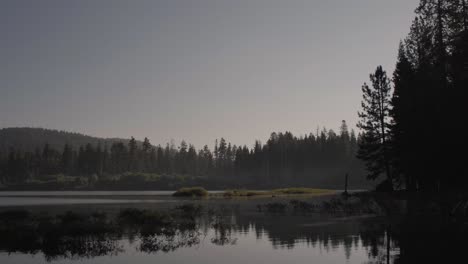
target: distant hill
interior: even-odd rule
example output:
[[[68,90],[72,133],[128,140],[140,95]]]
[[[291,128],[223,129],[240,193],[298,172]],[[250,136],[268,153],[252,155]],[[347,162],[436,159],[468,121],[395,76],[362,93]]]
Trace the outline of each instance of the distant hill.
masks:
[[[115,142],[121,142],[128,143],[129,139],[111,138],[99,138],[77,133],[41,128],[31,128],[23,127],[21,128],[6,128],[0,129],[0,152],[6,152],[12,147],[19,150],[26,151],[34,151],[37,147],[42,148],[47,142],[53,149],[61,150],[65,144],[69,144],[75,148],[90,143],[95,146],[99,144],[103,146],[106,144],[110,147],[111,144]]]

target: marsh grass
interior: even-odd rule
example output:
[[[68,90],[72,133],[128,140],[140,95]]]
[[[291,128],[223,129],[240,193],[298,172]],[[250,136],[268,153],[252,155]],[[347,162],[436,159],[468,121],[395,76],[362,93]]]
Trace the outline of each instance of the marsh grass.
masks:
[[[264,195],[268,195],[267,191],[255,191],[243,189],[233,189],[231,190],[227,190],[223,193],[223,197],[228,197],[226,198],[233,197],[246,197]]]
[[[312,196],[317,195],[321,195],[336,194],[336,191],[332,190],[325,189],[303,188],[284,188],[280,189],[268,190],[262,191],[258,191],[242,189],[237,189],[227,190],[223,193],[223,197],[231,198],[232,197],[245,197],[266,196],[270,196],[274,197],[279,196],[304,195],[310,195]]]

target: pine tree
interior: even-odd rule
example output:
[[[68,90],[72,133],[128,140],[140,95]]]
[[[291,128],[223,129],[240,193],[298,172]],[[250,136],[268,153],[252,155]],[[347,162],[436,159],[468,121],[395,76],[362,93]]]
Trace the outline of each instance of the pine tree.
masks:
[[[219,158],[218,145],[218,141],[216,138],[215,142],[213,154],[214,156],[214,167],[217,168],[219,167]]]
[[[145,137],[142,145],[142,149],[141,151],[142,155],[141,159],[143,164],[143,169],[144,171],[148,171],[150,168],[150,156],[152,148],[152,146],[148,138],[146,137]]]
[[[450,90],[451,98],[451,103],[448,109],[451,113],[447,115],[447,122],[453,125],[453,131],[466,131],[465,127],[468,122],[468,103],[467,105],[468,95],[467,91],[468,85],[468,29],[463,31],[456,41],[453,53],[451,59],[453,79],[453,89]],[[466,165],[466,156],[462,154],[468,147],[468,142],[465,140],[460,140],[455,144],[446,143],[446,159],[450,160],[450,164],[446,165],[448,171],[447,175],[451,175],[455,178],[451,182],[452,186],[457,189],[461,188],[465,193],[468,186],[468,169]]]
[[[157,159],[156,172],[161,173],[159,174],[165,173],[167,172],[167,168],[165,167],[164,152],[163,148],[159,145],[158,144],[157,151]]]
[[[187,155],[187,162],[186,160],[187,166],[186,164],[188,174],[190,175],[197,176],[197,170],[198,172],[197,163],[197,153],[195,148],[194,145],[190,144],[188,148]]]
[[[182,174],[187,174],[188,172],[188,166],[187,162],[188,156],[188,147],[187,143],[183,140],[182,140],[180,145],[178,153],[176,157],[176,169]]]
[[[411,142],[415,135],[413,130],[415,116],[414,101],[416,98],[416,94],[414,94],[414,85],[415,73],[411,64],[407,57],[405,47],[401,41],[399,48],[398,58],[393,76],[394,91],[392,99],[392,116],[393,120],[392,129],[392,136],[393,140],[392,149],[392,155],[393,167],[398,169],[393,173],[404,176],[407,189],[414,189],[415,185],[414,172],[410,170],[411,164],[415,162],[413,158],[416,153]]]
[[[390,82],[387,77],[386,72],[379,65],[374,74],[369,75],[373,86],[369,87],[366,83],[362,86],[363,97],[362,106],[362,112],[359,112],[359,120],[358,127],[363,130],[363,139],[359,147],[358,158],[362,159],[365,163],[369,173],[367,178],[375,179],[385,172],[389,186],[393,189],[392,175],[390,169],[390,162],[388,149],[389,141],[390,103],[391,103],[390,90],[391,92]]]
[[[137,145],[136,141],[134,137],[131,137],[131,138],[128,144],[129,158],[128,162],[129,166],[129,168],[128,166],[129,171],[135,171],[137,168],[137,154],[138,148],[137,150]]]
[[[61,162],[61,166],[62,170],[65,174],[70,175],[73,173],[73,151],[70,145],[66,144],[65,144],[62,155]]]
[[[342,122],[340,128],[340,136],[341,142],[340,142],[342,153],[341,152],[342,158],[343,160],[347,160],[349,157],[351,153],[350,138],[349,129],[348,131],[348,126],[345,120],[342,120]]]

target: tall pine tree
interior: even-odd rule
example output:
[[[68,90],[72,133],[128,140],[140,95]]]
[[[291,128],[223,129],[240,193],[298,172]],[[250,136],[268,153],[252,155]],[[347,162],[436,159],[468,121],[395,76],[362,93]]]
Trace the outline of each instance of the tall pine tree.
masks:
[[[390,114],[391,104],[391,89],[390,82],[381,66],[378,66],[374,74],[369,75],[373,86],[369,86],[365,83],[362,87],[363,96],[362,107],[362,112],[359,112],[360,122],[359,120],[358,127],[363,130],[362,139],[359,146],[358,157],[364,161],[369,173],[368,176],[369,179],[376,179],[382,174],[386,174],[389,189],[393,189],[393,184],[390,166],[389,143]]]

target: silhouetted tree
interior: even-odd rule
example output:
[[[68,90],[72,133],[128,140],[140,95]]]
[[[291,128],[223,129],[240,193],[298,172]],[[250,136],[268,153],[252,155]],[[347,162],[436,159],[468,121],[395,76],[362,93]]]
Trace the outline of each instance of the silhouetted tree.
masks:
[[[129,167],[128,166],[129,171],[133,171],[137,169],[137,153],[138,149],[136,141],[134,137],[131,137],[131,138],[128,144],[128,151],[129,159],[128,163]]]
[[[467,11],[466,0],[421,0],[416,12],[416,17],[413,22],[409,34],[404,42],[400,44],[397,63],[393,78],[395,89],[392,101],[393,107],[392,115],[394,122],[392,129],[392,158],[394,170],[405,181],[407,189],[427,191],[445,191],[462,190],[468,186],[468,181],[464,177],[466,170],[463,159],[460,154],[467,146],[462,143],[457,144],[450,140],[454,135],[453,131],[463,131],[466,120],[466,93],[468,69],[467,56]],[[453,124],[451,129],[447,129],[446,124]]]
[[[392,130],[393,146],[392,150],[394,173],[399,174],[404,176],[407,189],[415,189],[415,179],[411,176],[415,172],[410,172],[411,163],[415,162],[414,157],[418,153],[410,139],[415,137],[412,127],[416,118],[414,101],[415,97],[414,88],[415,73],[411,64],[407,57],[404,45],[400,42],[397,64],[393,75],[394,91],[392,102],[392,117],[394,122],[392,126]]]
[[[73,155],[73,151],[71,147],[67,144],[65,144],[62,155],[61,161],[61,165],[62,169],[65,174],[72,175],[74,172],[73,168],[74,166],[73,162],[74,158]]]
[[[148,138],[146,136],[142,144],[141,157],[142,164],[143,162],[142,169],[144,171],[149,171],[151,166],[150,163],[150,158],[151,160],[150,153],[151,155],[152,146]]]
[[[370,88],[366,83],[362,87],[363,96],[362,107],[362,112],[359,112],[360,121],[357,126],[363,130],[362,140],[359,147],[358,157],[364,161],[369,173],[368,178],[375,179],[384,172],[389,183],[392,186],[392,177],[390,169],[389,140],[391,91],[390,82],[387,77],[386,72],[379,65],[374,74],[369,75],[372,83]]]

